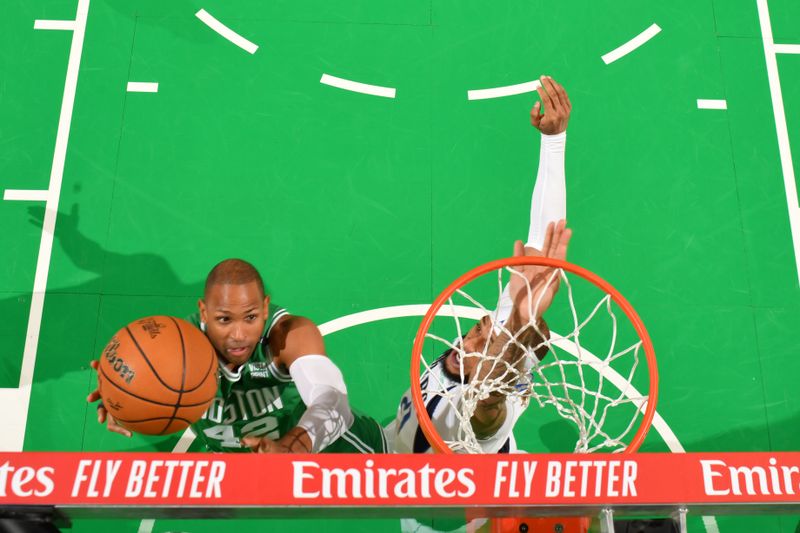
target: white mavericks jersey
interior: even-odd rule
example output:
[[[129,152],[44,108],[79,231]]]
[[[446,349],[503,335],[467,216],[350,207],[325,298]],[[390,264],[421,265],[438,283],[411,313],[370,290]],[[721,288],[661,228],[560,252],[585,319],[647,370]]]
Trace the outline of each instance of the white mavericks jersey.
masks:
[[[440,436],[446,441],[458,440],[460,431],[457,408],[465,386],[450,377],[443,369],[447,352],[434,362],[420,378],[423,399],[427,412]],[[391,450],[396,453],[432,453],[433,451],[419,425],[416,412],[411,399],[412,395],[410,388],[402,397],[395,420],[386,427],[385,431]],[[526,406],[518,397],[508,397],[506,401],[507,415],[503,424],[493,436],[478,441],[484,453],[513,453],[517,451],[513,435],[513,428]],[[442,395],[442,390],[447,390],[449,400]]]

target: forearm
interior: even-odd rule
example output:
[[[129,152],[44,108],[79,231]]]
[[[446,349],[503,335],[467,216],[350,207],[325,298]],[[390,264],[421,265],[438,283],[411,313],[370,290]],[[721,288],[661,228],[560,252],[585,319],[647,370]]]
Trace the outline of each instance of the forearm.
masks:
[[[306,406],[306,410],[298,422],[296,427],[284,436],[292,441],[294,446],[300,453],[321,451],[341,436],[353,424],[353,415],[350,409],[346,389],[341,372],[327,357],[320,355],[306,355],[295,360],[289,369],[291,375]],[[296,451],[291,446],[289,451]]]
[[[548,224],[566,218],[565,152],[566,132],[554,135],[541,135],[541,143],[538,170],[532,196],[529,229],[526,245],[540,250],[544,241],[546,230]]]
[[[478,439],[486,439],[494,435],[504,423],[507,415],[505,396],[499,395],[493,395],[486,399],[479,402],[474,412],[470,421],[474,432]]]
[[[311,405],[307,405],[306,410],[299,421],[296,429],[303,430],[310,445],[309,451],[316,453],[322,451],[344,434],[353,423],[354,418],[346,395],[337,390],[329,390],[316,397]]]
[[[525,373],[534,365],[524,348],[534,348],[536,357],[541,360],[547,352],[547,347],[542,341],[549,337],[549,331],[545,322],[541,318],[535,329],[532,325],[520,325],[512,316],[507,323],[504,331],[496,335],[489,347],[488,353],[495,356],[487,358],[479,368],[474,381],[478,383],[495,382],[491,385],[492,391],[488,397],[479,401],[470,421],[473,430],[478,439],[487,439],[495,435],[504,424],[508,415],[508,411],[506,401],[521,373]],[[514,334],[517,340],[513,342],[510,333]]]
[[[495,380],[500,379],[506,383],[514,382],[525,367],[530,368],[531,364],[526,364],[527,350],[533,348],[537,357],[540,361],[548,351],[545,341],[549,336],[549,329],[543,318],[539,318],[536,324],[527,323],[523,324],[518,314],[512,312],[502,327],[497,327],[487,351],[489,358],[480,366],[477,376],[477,380]]]

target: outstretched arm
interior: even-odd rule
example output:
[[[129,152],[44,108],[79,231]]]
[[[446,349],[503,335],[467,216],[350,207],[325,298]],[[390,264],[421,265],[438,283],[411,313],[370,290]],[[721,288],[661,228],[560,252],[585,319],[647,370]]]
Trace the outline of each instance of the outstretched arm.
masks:
[[[567,93],[560,84],[548,76],[541,76],[541,85],[537,90],[541,101],[535,103],[530,113],[531,124],[542,133],[538,169],[531,201],[528,235],[525,248],[531,248],[535,252],[543,249],[546,231],[549,224],[566,219],[565,149],[566,139],[566,129],[570,118],[571,106]],[[512,305],[506,287],[495,314],[495,319],[502,322],[508,318]]]
[[[508,319],[499,333],[493,333],[487,352],[490,357],[479,364],[473,378],[475,383],[493,382],[491,395],[479,402],[470,423],[478,438],[487,438],[495,434],[504,423],[507,415],[505,399],[508,392],[507,387],[512,387],[524,365],[525,355],[523,347],[535,347],[544,341],[549,332],[542,318],[551,304],[559,286],[559,280],[553,269],[545,266],[527,265],[517,268],[508,285],[509,297],[512,304]],[[514,256],[539,256],[565,260],[572,233],[563,219],[557,223],[548,225],[542,250],[523,247],[521,240],[515,242]],[[515,335],[518,342],[511,342],[511,335]]]
[[[310,319],[293,316],[286,318],[277,324],[270,335],[270,348],[280,363],[288,368],[306,408],[296,427],[289,430],[276,441],[263,437],[247,437],[243,439],[246,445],[259,452],[306,453],[321,451],[342,435],[353,424],[353,416],[349,406],[346,387],[341,371],[325,354],[324,343],[318,328]]]
[[[545,231],[548,224],[566,218],[565,151],[566,131],[571,111],[571,104],[564,88],[557,82],[548,76],[541,76],[541,86],[538,90],[541,101],[535,103],[531,111],[531,124],[542,133],[538,169],[532,196],[528,238],[525,244],[540,250],[544,244]]]

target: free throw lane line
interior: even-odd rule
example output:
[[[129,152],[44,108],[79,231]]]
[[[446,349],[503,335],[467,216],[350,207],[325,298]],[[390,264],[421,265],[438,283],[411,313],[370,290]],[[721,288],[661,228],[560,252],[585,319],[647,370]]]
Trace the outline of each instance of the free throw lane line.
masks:
[[[698,109],[704,109],[723,110],[727,109],[727,104],[726,100],[722,99],[697,99],[697,105]]]
[[[49,194],[49,190],[30,190],[10,189],[6,189],[3,196],[3,200],[14,201],[47,201]]]
[[[42,20],[38,19],[34,21],[34,29],[41,30],[62,30],[71,31],[75,29],[75,20]]]
[[[157,93],[158,91],[158,82],[127,82],[127,92],[134,92]]]

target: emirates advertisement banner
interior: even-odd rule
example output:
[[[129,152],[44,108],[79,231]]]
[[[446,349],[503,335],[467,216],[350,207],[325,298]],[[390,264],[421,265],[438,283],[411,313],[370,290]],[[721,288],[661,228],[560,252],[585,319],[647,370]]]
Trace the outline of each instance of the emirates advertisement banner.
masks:
[[[564,506],[631,505],[654,506],[675,505],[800,504],[800,453],[756,453],[591,455],[303,455],[114,453],[0,453],[0,505],[105,506],[281,507],[311,505],[317,507],[381,507]]]

